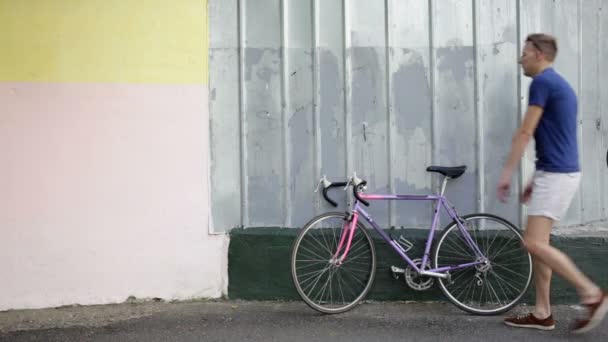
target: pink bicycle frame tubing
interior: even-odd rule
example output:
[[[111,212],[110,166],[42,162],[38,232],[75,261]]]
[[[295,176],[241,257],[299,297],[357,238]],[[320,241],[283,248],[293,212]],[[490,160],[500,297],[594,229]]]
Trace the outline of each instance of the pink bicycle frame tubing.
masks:
[[[338,259],[338,257],[346,239],[348,239],[344,252],[338,261],[338,265],[342,263],[349,251],[351,246],[352,240],[358,219],[359,214],[355,211],[352,218],[349,223],[347,220],[344,225],[342,230],[339,244],[333,259]]]

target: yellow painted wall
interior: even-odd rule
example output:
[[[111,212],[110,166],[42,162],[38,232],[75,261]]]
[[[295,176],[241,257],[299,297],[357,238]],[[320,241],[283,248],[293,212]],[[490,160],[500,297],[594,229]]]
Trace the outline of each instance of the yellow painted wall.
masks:
[[[115,83],[169,83],[206,84],[208,79],[208,31],[207,0],[0,0],[0,81]]]

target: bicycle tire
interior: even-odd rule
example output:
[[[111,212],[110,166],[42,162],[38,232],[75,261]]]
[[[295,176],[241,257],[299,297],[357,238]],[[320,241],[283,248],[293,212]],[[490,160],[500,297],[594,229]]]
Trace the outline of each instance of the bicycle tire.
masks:
[[[506,219],[491,214],[479,213],[461,217],[465,226],[483,254],[490,260],[487,266],[479,265],[457,270],[451,275],[451,280],[439,278],[439,286],[448,299],[457,307],[467,312],[478,315],[495,315],[503,313],[509,310],[519,302],[529,287],[532,277],[532,260],[530,255],[523,246],[523,238],[520,230]],[[435,245],[434,258],[434,266],[437,268],[449,265],[475,261],[475,255],[464,241],[455,220],[444,229],[443,233]],[[498,229],[486,229],[482,223],[472,224],[481,220],[488,220],[491,224],[486,226]],[[510,251],[505,251],[506,247],[514,247]],[[495,282],[496,287],[489,282]],[[460,288],[460,294],[455,293]],[[486,297],[484,302],[484,289]],[[467,279],[467,275],[473,275]]]
[[[291,269],[292,279],[298,293],[305,303],[313,309],[326,314],[332,314],[341,313],[351,309],[363,300],[370,290],[374,280],[376,268],[376,256],[374,242],[369,232],[361,222],[357,222],[350,251],[347,257],[341,265],[332,264],[331,259],[335,254],[337,248],[342,227],[347,220],[346,213],[332,212],[320,215],[312,219],[304,226],[293,244],[291,259]],[[312,294],[319,283],[324,284],[320,294]],[[319,271],[310,271],[314,265],[323,268]],[[348,293],[344,293],[344,288],[352,285]]]

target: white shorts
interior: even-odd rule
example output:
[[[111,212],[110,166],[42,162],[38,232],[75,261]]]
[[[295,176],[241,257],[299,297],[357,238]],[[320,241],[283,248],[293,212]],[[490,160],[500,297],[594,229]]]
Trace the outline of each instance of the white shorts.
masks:
[[[555,173],[537,170],[534,175],[532,195],[528,205],[528,216],[543,216],[558,221],[565,215],[578,188],[581,176],[580,172],[566,173]]]

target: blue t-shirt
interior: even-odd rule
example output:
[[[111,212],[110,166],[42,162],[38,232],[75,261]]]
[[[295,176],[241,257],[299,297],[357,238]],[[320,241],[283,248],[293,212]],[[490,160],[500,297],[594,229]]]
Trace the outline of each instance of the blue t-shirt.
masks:
[[[544,108],[543,113],[534,135],[536,146],[536,169],[550,172],[563,173],[576,172],[580,171],[577,142],[577,100],[575,92],[565,79],[552,68],[548,68],[533,78],[529,91],[529,105],[534,105]]]

